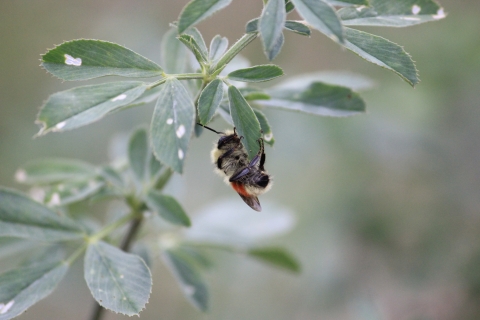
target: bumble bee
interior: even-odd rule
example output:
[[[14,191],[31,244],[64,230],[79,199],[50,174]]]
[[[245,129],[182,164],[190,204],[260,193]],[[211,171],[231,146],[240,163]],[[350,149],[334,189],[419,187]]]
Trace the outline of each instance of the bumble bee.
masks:
[[[272,184],[271,178],[264,168],[265,160],[264,145],[262,137],[258,139],[259,146],[259,150],[256,156],[250,162],[248,159],[248,154],[241,142],[242,136],[238,136],[235,129],[233,131],[221,132],[216,131],[211,128],[198,124],[216,133],[222,135],[211,153],[212,162],[216,165],[215,171],[219,174],[224,177],[224,181],[231,186],[240,196],[246,204],[250,206],[253,210],[260,211],[262,210],[260,203],[257,196],[266,192],[271,188]]]

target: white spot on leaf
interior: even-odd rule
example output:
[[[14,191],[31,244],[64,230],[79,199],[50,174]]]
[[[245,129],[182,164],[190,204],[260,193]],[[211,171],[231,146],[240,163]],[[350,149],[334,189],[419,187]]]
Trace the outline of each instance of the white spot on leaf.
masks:
[[[121,276],[120,274],[120,278],[123,279],[124,277],[123,273]]]
[[[435,19],[440,19],[445,18],[446,15],[443,8],[440,8],[437,12],[437,14],[432,17]]]
[[[31,198],[36,201],[41,203],[43,202],[45,197],[45,193],[44,189],[37,187],[31,188],[29,193]]]
[[[111,100],[112,102],[124,100],[127,96],[126,94],[121,94]]]
[[[178,157],[181,161],[184,157],[184,153],[183,150],[179,149],[178,152]]]
[[[15,174],[15,180],[18,182],[25,182],[27,178],[27,174],[25,170],[21,169],[19,169]]]
[[[176,134],[178,138],[180,138],[184,135],[186,130],[185,129],[184,125],[180,125],[176,131]]]
[[[60,205],[61,201],[60,196],[58,193],[54,193],[51,197],[51,198],[48,204],[50,206],[55,206]]]
[[[15,303],[14,300],[11,300],[0,309],[0,314],[4,314],[9,311],[9,310],[14,304]]]
[[[412,13],[415,15],[419,14],[421,10],[421,7],[415,4],[415,5],[412,6]]]
[[[55,125],[55,127],[54,131],[56,131],[61,130],[64,126],[65,128],[66,122],[67,121],[62,121],[64,122],[61,122]]]
[[[266,140],[267,142],[272,140],[273,136],[273,133],[270,132],[270,133],[264,135],[265,142]]]
[[[196,290],[195,291],[195,287],[187,285],[185,287],[184,285],[184,290],[187,295],[192,295],[194,294]]]
[[[70,65],[77,66],[81,66],[82,63],[82,59],[80,58],[75,58],[67,54],[64,55],[65,59],[65,64]]]
[[[173,119],[172,118],[168,118],[166,122],[169,126],[170,125],[173,123]]]
[[[360,12],[364,9],[368,7],[365,6],[363,6],[365,5],[359,6],[355,9],[359,12]]]

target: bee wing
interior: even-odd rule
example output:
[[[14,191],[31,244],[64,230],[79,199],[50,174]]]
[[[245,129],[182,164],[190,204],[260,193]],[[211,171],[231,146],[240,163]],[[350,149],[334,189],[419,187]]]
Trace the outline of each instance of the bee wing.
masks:
[[[246,175],[250,172],[251,168],[247,167],[244,168],[236,172],[230,177],[229,181],[232,182],[238,181],[238,180]]]
[[[259,201],[257,197],[255,196],[245,196],[239,193],[239,195],[247,205],[251,207],[254,210],[260,212],[262,209]]]

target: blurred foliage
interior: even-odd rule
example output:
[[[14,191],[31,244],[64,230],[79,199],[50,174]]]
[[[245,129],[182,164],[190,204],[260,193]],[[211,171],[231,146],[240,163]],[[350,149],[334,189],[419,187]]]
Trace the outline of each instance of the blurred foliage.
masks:
[[[422,80],[413,91],[394,75],[367,64],[315,33],[309,38],[286,35],[286,45],[275,61],[287,73],[326,70],[349,70],[368,75],[377,82],[377,87],[363,94],[367,103],[367,115],[344,119],[322,119],[276,112],[267,115],[275,134],[275,148],[267,150],[267,166],[275,179],[275,187],[264,197],[286,205],[299,214],[295,232],[280,241],[301,258],[303,274],[299,277],[272,271],[258,263],[218,253],[221,262],[209,279],[215,303],[206,319],[421,319],[444,320],[480,318],[480,232],[480,170],[479,127],[480,43],[480,2],[472,0],[441,0],[449,16],[443,21],[402,30],[388,29],[377,33],[402,44],[415,59]],[[1,55],[0,118],[0,185],[14,186],[13,176],[20,163],[47,156],[79,158],[94,163],[106,163],[112,132],[125,132],[150,118],[151,110],[129,110],[78,131],[31,140],[38,128],[33,124],[40,102],[52,92],[71,88],[69,83],[60,84],[38,67],[39,53],[45,52],[46,45],[77,38],[95,38],[120,43],[157,61],[161,37],[186,1],[163,3],[156,1],[69,1],[50,0],[41,2],[5,1],[0,5]],[[184,178],[176,178],[171,188],[182,200],[188,212],[231,193],[212,173],[208,156],[214,137],[206,134],[192,142]],[[74,270],[51,296],[18,319],[83,319],[92,301],[82,283],[80,270]],[[142,319],[197,319],[200,315],[185,302],[172,277],[164,277],[153,293]],[[225,25],[223,36],[234,39],[242,35],[246,18],[254,18],[261,8],[261,2],[246,6],[233,0],[232,6],[198,25],[209,40],[219,25]],[[266,63],[258,42],[245,51],[254,64]],[[162,266],[156,265],[153,273],[166,274]],[[111,313],[107,319],[124,319]],[[216,121],[217,130],[227,125]]]

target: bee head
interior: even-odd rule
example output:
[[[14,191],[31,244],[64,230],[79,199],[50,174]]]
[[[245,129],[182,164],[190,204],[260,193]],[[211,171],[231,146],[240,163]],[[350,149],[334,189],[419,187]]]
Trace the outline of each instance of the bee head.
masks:
[[[218,141],[217,146],[218,149],[229,149],[236,146],[242,142],[240,142],[242,137],[239,137],[236,133],[234,128],[234,131],[228,131],[221,136]]]

